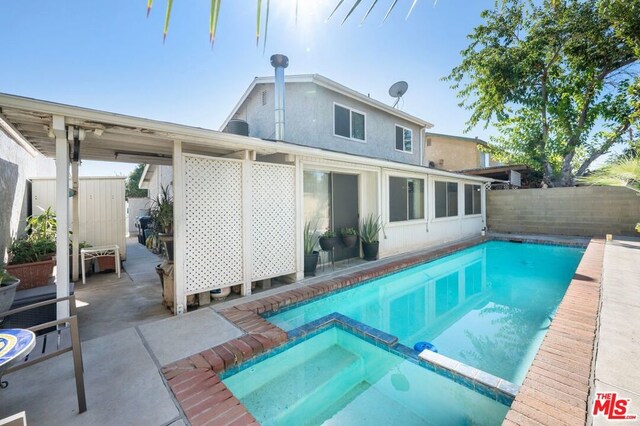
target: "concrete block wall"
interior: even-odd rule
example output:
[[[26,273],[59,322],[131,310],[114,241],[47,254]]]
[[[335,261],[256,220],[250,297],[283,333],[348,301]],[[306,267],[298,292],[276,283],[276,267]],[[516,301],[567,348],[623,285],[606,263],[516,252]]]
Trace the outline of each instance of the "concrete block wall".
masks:
[[[589,236],[610,234],[638,236],[634,228],[640,220],[640,194],[630,189],[618,187],[592,187],[503,190],[487,191],[487,223],[489,231],[497,232]]]

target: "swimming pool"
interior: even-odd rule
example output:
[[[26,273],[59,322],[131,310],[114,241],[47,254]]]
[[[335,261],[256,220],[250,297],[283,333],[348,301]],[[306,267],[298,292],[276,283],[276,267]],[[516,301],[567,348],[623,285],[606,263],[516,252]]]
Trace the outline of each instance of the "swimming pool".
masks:
[[[442,258],[373,280],[365,284],[347,289],[269,316],[268,320],[287,331],[334,312],[338,312],[370,326],[398,337],[399,342],[412,348],[417,341],[428,341],[434,344],[441,354],[517,384],[521,384],[582,256],[584,249],[562,246],[496,241],[490,241]]]
[[[301,340],[279,353],[227,375],[222,381],[254,416],[260,424],[269,425],[286,424],[305,425],[309,424],[344,425],[382,425],[395,424],[410,425],[439,424],[464,425],[472,424],[499,425],[505,417],[508,407],[499,402],[370,343],[340,328],[332,327],[321,331],[309,339]]]

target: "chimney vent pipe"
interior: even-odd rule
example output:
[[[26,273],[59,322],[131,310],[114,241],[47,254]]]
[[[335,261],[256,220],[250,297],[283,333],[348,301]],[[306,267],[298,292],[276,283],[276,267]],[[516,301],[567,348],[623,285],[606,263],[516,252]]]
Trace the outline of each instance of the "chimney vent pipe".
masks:
[[[275,69],[274,103],[275,105],[275,139],[279,141],[283,141],[285,137],[285,92],[284,69],[288,67],[289,61],[287,56],[280,54],[275,54],[270,57],[271,64]]]

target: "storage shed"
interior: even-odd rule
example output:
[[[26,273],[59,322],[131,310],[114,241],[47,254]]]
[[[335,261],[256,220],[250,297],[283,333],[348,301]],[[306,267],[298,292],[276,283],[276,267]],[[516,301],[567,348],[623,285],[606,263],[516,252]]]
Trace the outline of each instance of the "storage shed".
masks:
[[[86,242],[95,247],[100,246],[117,244],[120,249],[121,260],[126,260],[126,222],[125,177],[80,177],[78,190],[79,208],[79,242]],[[32,178],[32,215],[38,215],[50,206],[55,210],[56,198],[55,178]]]

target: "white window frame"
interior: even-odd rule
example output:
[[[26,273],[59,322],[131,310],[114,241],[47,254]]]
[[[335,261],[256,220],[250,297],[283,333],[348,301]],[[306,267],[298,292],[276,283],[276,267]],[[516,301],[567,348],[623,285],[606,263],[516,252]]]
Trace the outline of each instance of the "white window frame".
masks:
[[[462,195],[464,207],[462,213],[464,217],[478,217],[483,214],[482,191],[482,184],[464,182],[463,185],[463,197]],[[472,213],[466,214],[466,185],[475,186],[479,186],[479,195],[480,213]]]
[[[394,147],[396,151],[408,154],[413,154],[414,139],[413,136],[413,129],[403,126],[399,124],[395,123],[394,132]],[[403,129],[403,137],[404,135],[404,130],[409,130],[411,133],[411,150],[409,151],[403,149],[401,150],[397,149],[397,144],[396,146],[397,141],[395,139],[396,135],[395,132],[395,128],[398,127],[402,129]],[[403,147],[404,149],[404,145],[403,143]]]
[[[387,174],[386,183],[387,181],[387,221],[389,225],[396,224],[416,223],[425,222],[427,219],[427,187],[428,183],[426,178],[424,177],[409,176],[400,174]],[[396,178],[418,180],[422,180],[423,198],[422,208],[423,216],[422,218],[407,219],[394,221],[391,221],[391,208],[390,201],[391,197],[390,190],[390,186],[391,178]],[[409,213],[409,209],[408,205],[409,201],[408,192],[407,195],[407,214]]]
[[[460,220],[461,217],[464,217],[464,203],[463,206],[462,213],[460,207],[461,203],[460,188],[461,181],[441,179],[435,178],[433,181],[433,198],[432,202],[433,206],[433,221],[436,222],[443,221]],[[457,215],[437,217],[436,214],[436,189],[435,187],[437,182],[450,183],[455,183],[457,186]],[[448,202],[447,204],[447,212],[448,210]],[[462,202],[464,202],[464,196],[463,198]]]
[[[362,143],[367,143],[367,132],[366,128],[367,118],[366,113],[348,106],[335,102],[333,102],[333,136],[339,138]],[[335,111],[336,106],[349,110],[349,134],[352,135],[352,113],[355,112],[363,116],[364,118],[364,139],[359,139],[351,137],[347,137],[340,135],[336,134]]]

